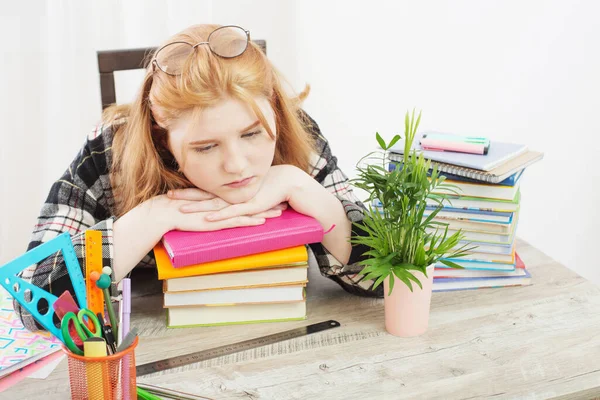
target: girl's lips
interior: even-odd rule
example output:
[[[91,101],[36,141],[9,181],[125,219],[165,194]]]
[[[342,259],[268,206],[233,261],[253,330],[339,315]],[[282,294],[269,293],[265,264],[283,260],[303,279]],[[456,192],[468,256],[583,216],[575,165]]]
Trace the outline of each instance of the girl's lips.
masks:
[[[235,182],[233,182],[225,185],[228,187],[235,188],[239,188],[243,187],[247,185],[252,181],[254,177],[251,177]]]

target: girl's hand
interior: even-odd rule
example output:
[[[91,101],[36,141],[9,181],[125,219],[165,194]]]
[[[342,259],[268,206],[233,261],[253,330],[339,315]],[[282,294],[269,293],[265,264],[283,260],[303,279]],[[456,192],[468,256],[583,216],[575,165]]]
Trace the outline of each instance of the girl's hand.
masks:
[[[150,211],[148,217],[156,222],[162,235],[167,232],[173,230],[198,231],[211,231],[235,227],[260,225],[265,222],[265,218],[248,216],[240,216],[219,221],[209,221],[205,219],[206,215],[223,206],[214,199],[198,200],[198,204],[202,202],[208,211],[203,211],[192,213],[185,213],[179,210],[181,207],[191,203],[187,200],[173,199],[166,195],[159,195],[142,204]],[[212,208],[210,205],[212,201]]]
[[[293,201],[294,195],[298,187],[302,186],[307,178],[313,179],[308,175],[296,167],[291,165],[277,165],[270,168],[262,183],[261,187],[256,195],[250,200],[244,203],[229,205],[207,215],[207,220],[212,221],[219,221],[245,215],[263,215],[274,210],[280,210],[279,215],[281,214],[281,210],[286,208],[288,202]],[[296,208],[292,202],[291,206],[299,212],[304,211]],[[198,209],[194,207],[189,207],[192,209]]]
[[[216,224],[205,220],[205,224],[200,223],[210,212],[217,211],[230,206],[231,204],[209,193],[196,188],[187,188],[169,191],[166,197],[169,199],[168,208],[178,210],[174,217],[175,225],[172,229],[187,230],[214,230],[238,226],[256,225],[264,222],[264,218],[271,218],[279,216],[284,209],[287,208],[287,204],[279,205],[263,212],[252,215],[242,216],[236,216],[228,219],[226,227],[221,223]],[[202,227],[207,224],[212,226],[208,229]],[[197,228],[192,227],[199,224]],[[182,221],[182,216],[186,221]]]

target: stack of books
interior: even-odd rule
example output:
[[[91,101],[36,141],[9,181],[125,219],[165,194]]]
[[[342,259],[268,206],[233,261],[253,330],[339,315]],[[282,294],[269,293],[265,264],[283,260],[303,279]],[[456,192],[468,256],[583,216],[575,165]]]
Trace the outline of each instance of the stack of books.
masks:
[[[423,153],[446,179],[445,183],[453,185],[458,194],[449,196],[448,201],[444,201],[442,209],[433,220],[447,225],[449,235],[462,230],[465,239],[459,246],[475,247],[467,256],[449,260],[463,267],[465,269],[452,269],[440,262],[435,265],[433,291],[458,290],[523,285],[531,284],[531,277],[520,257],[516,248],[516,234],[518,225],[521,198],[520,187],[524,169],[542,158],[544,154],[530,150],[524,145],[498,142],[492,141],[487,155],[479,155],[454,152],[423,150],[419,144],[419,137],[416,137],[412,148]],[[403,143],[392,147],[389,157],[392,162],[390,169],[395,167],[394,163],[402,162]],[[434,197],[428,200],[428,210],[433,211],[439,204]],[[449,194],[446,190],[438,194]],[[438,226],[442,231],[445,226]],[[426,211],[424,218],[428,216]]]
[[[308,257],[307,244],[321,242],[323,238],[323,230],[319,222],[312,218],[289,209],[284,211],[280,217],[267,219],[263,226],[241,227],[209,232],[170,231],[154,249],[159,279],[163,281],[164,307],[167,311],[167,327],[181,327],[298,320],[306,319],[306,299],[305,288],[308,281]]]

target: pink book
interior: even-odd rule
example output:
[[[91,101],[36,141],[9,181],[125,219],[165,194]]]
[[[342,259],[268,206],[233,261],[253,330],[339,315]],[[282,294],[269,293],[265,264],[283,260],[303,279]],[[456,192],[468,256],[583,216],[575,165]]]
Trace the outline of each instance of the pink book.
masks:
[[[207,232],[173,231],[168,232],[163,236],[162,241],[172,263],[177,268],[191,265],[287,248],[306,244],[322,242],[324,233],[323,228],[316,219],[299,213],[291,209],[285,209],[280,217],[268,218],[263,225],[232,228]]]

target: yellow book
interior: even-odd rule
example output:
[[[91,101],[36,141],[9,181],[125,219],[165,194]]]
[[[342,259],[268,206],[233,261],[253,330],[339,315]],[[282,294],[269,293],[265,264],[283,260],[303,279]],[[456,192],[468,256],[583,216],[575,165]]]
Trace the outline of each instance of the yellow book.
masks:
[[[160,241],[154,248],[154,252],[158,273],[158,278],[161,280],[194,276],[255,269],[287,267],[306,265],[308,258],[307,248],[304,245],[273,251],[238,257],[204,263],[178,268],[174,268],[163,245]]]

